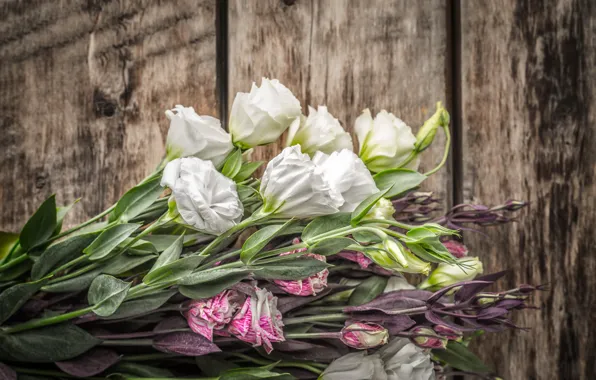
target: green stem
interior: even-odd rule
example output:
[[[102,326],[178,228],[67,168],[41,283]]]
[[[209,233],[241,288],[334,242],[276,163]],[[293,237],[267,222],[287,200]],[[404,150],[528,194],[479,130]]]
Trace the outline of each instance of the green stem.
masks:
[[[84,255],[82,255],[70,261],[51,272],[49,275],[53,275],[60,272],[65,270],[82,262],[86,260],[88,256]]]
[[[12,369],[18,373],[36,375],[48,376],[66,378],[77,378],[76,376],[70,375],[66,373],[58,371],[47,370],[43,370],[27,368],[11,366]],[[104,377],[86,377],[86,379],[99,380],[104,380]]]
[[[446,163],[449,153],[451,137],[448,125],[443,125],[443,129],[445,133],[446,137],[446,139],[443,157],[441,161],[438,166],[431,170],[423,174],[426,176],[429,176],[440,170],[442,166]]]
[[[243,230],[268,217],[268,214],[264,214],[258,210],[251,216],[217,237],[198,253],[205,256],[208,255],[222,242],[226,239],[230,237],[234,234]]]
[[[360,222],[360,223],[367,224],[382,224],[389,225],[401,228],[407,230],[409,230],[418,227],[413,225],[402,223],[394,220],[378,219],[365,219]]]
[[[146,361],[162,359],[174,358],[184,356],[184,355],[171,354],[165,353],[152,353],[154,354],[134,355],[126,356],[122,357],[121,361],[134,361],[132,362],[141,361]]]
[[[401,239],[406,238],[407,236],[399,232],[384,228],[380,228],[382,231],[388,235]]]
[[[348,315],[341,313],[334,314],[320,315],[307,316],[303,317],[285,318],[283,321],[284,325],[288,325],[304,323],[316,322],[321,321],[325,322],[342,321],[349,319]]]
[[[321,374],[322,372],[321,370],[315,367],[309,363],[296,362],[292,361],[282,361],[275,365],[275,367],[287,367],[302,368],[317,374]],[[256,358],[240,353],[231,353],[231,355],[235,356],[258,365],[266,366],[275,363],[268,360]]]
[[[219,261],[221,261],[238,256],[240,255],[241,251],[240,249],[236,250],[233,250],[210,260],[198,267],[198,270],[206,269],[207,268],[211,265]]]
[[[98,262],[93,262],[91,264],[79,269],[79,270],[54,279],[49,281],[47,285],[50,285],[67,280],[73,278],[77,277],[82,274],[86,273],[102,265]],[[41,290],[44,291],[43,287]]]
[[[106,346],[152,346],[153,344],[153,340],[151,339],[120,339],[118,340],[108,340],[104,341],[99,345]]]
[[[57,316],[40,319],[32,320],[27,322],[12,326],[7,327],[2,329],[2,332],[9,334],[41,327],[56,324],[70,320],[88,313],[93,311],[94,307],[91,306],[86,308],[59,315]]]
[[[101,213],[81,224],[63,232],[58,234],[59,235],[54,236],[42,244],[53,241],[77,231],[94,223],[102,218],[107,215],[115,209],[116,203]]]
[[[417,157],[418,153],[415,148],[414,150],[412,150],[407,158],[397,166],[397,168],[401,168],[404,167]]]
[[[1,265],[0,266],[0,272],[1,272],[8,269],[13,267],[28,259],[30,255],[26,254],[23,254],[5,264]]]
[[[340,338],[341,334],[340,332],[322,332],[320,333],[291,333],[285,334],[285,338],[288,339],[336,339]]]

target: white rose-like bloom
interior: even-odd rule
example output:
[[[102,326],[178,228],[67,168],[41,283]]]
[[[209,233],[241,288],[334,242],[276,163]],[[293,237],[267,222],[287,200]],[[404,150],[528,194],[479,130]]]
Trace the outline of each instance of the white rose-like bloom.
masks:
[[[355,120],[355,130],[359,143],[359,156],[370,170],[374,172],[378,172],[397,167],[413,152],[416,141],[416,137],[413,134],[411,128],[398,118],[384,110],[378,113],[374,119],[374,121],[369,110],[365,109],[362,114]],[[409,163],[405,168],[416,170],[420,160],[416,158]]]
[[[241,220],[243,213],[243,207],[236,190],[235,182],[218,172],[211,161],[205,161],[195,157],[189,157],[174,160],[166,164],[160,185],[171,188],[178,212],[185,223],[197,230],[211,234],[217,235],[225,232],[234,226]]]
[[[303,152],[312,156],[318,151],[329,154],[344,149],[353,150],[352,140],[350,134],[345,131],[337,119],[330,114],[325,106],[319,106],[317,110],[309,106],[309,113],[308,117],[301,116],[295,119],[290,126],[288,133],[287,146],[300,145]]]
[[[219,120],[210,116],[199,116],[192,107],[184,107],[180,105],[176,105],[174,109],[166,111],[166,115],[170,121],[170,127],[168,131],[166,146],[167,156],[169,160],[177,158],[194,156],[204,160],[210,160],[217,166],[221,164],[233,149],[230,135],[221,128],[221,124]]]
[[[413,344],[406,338],[399,338],[393,340],[388,344],[379,350],[378,353],[383,361],[387,380],[430,380],[435,379],[434,365],[431,360],[429,353]]]
[[[377,380],[435,380],[434,365],[431,360],[429,353],[413,344],[406,338],[398,338],[393,340],[373,354],[368,355],[364,352],[352,353],[342,356],[331,363],[319,378],[323,380],[362,380],[366,379]]]
[[[379,191],[369,171],[359,157],[350,150],[345,149],[339,152],[334,152],[330,155],[318,151],[313,158],[313,162],[322,169],[325,177],[330,186],[340,193],[344,199],[344,203],[338,208],[343,212],[352,212],[367,197]]]
[[[292,146],[285,149],[268,163],[261,181],[260,192],[264,202],[263,211],[270,212],[276,210],[275,214],[285,217],[305,218],[336,213],[344,202],[342,195],[331,187],[323,174],[323,170],[314,163],[307,154],[301,153],[300,146]]]
[[[277,80],[269,80],[263,77],[260,88],[253,82],[250,93],[237,93],[232,106],[229,124],[229,129],[234,144],[245,149],[260,145],[268,144],[277,140],[296,118],[301,115],[301,107],[299,102],[289,89],[288,89]]]

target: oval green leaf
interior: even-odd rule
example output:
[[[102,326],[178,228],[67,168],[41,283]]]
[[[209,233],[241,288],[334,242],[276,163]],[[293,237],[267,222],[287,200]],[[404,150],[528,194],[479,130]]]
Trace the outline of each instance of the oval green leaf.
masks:
[[[103,259],[109,255],[111,251],[126,239],[140,227],[138,224],[117,224],[105,230],[86,248],[83,251],[88,257],[92,261]]]
[[[89,304],[94,306],[93,311],[96,314],[100,316],[105,317],[112,315],[118,308],[125,298],[132,283],[122,281],[112,276],[103,274],[94,279],[90,286],[88,294],[88,300]]]
[[[351,220],[351,213],[338,213],[335,214],[317,217],[306,226],[301,236],[302,240],[308,244],[312,241],[313,238],[319,235],[330,232],[337,229],[350,226]]]
[[[52,195],[42,203],[42,204],[26,223],[20,234],[20,244],[24,251],[26,251],[45,242],[53,235],[57,225],[57,212],[56,208],[55,195]]]
[[[427,177],[424,175],[412,170],[399,168],[382,171],[376,174],[373,178],[377,186],[381,190],[389,190],[385,195],[385,197],[390,198],[400,195],[419,186]]]

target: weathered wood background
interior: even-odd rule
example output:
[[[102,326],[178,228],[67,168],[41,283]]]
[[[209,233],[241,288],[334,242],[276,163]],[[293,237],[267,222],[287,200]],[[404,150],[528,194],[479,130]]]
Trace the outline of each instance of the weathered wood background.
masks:
[[[225,117],[236,91],[245,91],[262,76],[276,77],[292,89],[304,105],[326,104],[349,130],[362,108],[388,109],[416,128],[432,113],[436,100],[443,100],[452,112],[455,147],[449,166],[426,186],[443,197],[445,207],[461,202],[495,203],[511,198],[528,200],[532,203],[516,224],[488,230],[488,236],[466,235],[473,253],[484,259],[486,271],[515,268],[507,283],[550,283],[551,290],[535,298],[540,310],[521,313],[515,321],[533,330],[483,337],[475,349],[506,379],[592,379],[596,371],[596,237],[596,4],[591,0],[452,0],[241,0],[169,1],[147,0],[0,0],[0,229],[17,231],[40,202],[53,192],[63,204],[83,197],[70,222],[81,221],[111,205],[125,189],[140,180],[160,160],[168,124],[163,112],[176,104],[193,105],[199,113]],[[441,140],[423,159],[423,167],[429,168],[441,158]],[[275,154],[277,146],[258,150],[265,159]]]

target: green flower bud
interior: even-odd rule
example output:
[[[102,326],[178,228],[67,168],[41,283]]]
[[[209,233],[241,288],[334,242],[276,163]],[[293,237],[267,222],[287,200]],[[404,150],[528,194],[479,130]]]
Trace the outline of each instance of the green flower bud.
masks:
[[[441,102],[438,102],[436,111],[423,125],[419,130],[416,136],[415,150],[419,153],[429,147],[433,141],[439,127],[448,127],[450,120],[450,115],[443,106]]]
[[[457,264],[440,263],[438,266],[424,282],[419,285],[419,289],[434,288],[441,288],[463,281],[468,281],[474,279],[479,274],[483,274],[483,265],[477,257],[467,257],[457,260]]]

